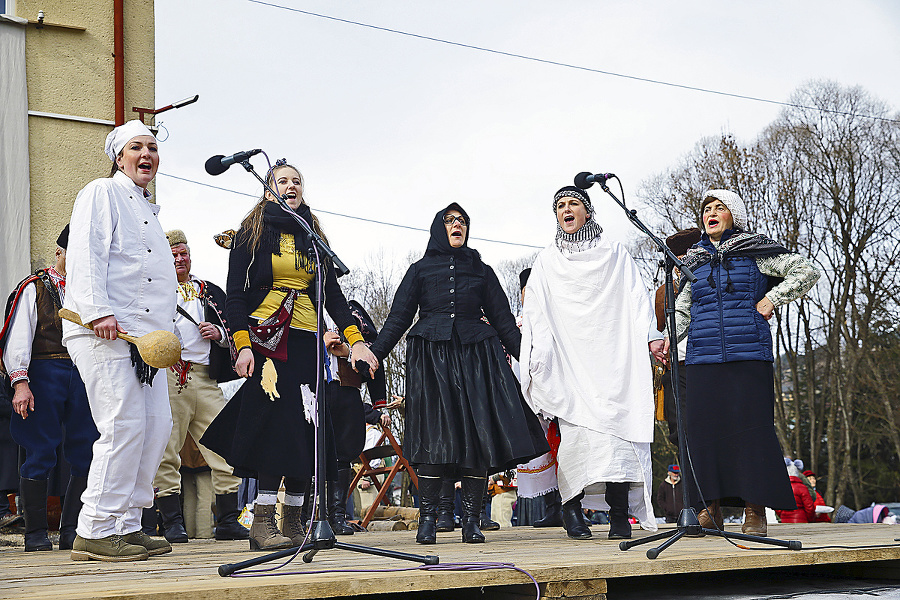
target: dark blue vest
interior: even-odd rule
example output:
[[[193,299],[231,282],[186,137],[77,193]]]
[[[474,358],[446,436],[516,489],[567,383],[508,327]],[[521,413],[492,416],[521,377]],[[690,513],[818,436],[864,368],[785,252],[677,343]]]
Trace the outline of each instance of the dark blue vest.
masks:
[[[755,306],[765,295],[768,289],[768,277],[758,270],[754,257],[727,258],[723,263],[715,259],[716,250],[705,235],[699,245],[714,255],[713,260],[695,269],[694,273],[698,279],[691,286],[692,301],[686,360],[686,364],[709,364],[748,360],[773,361],[772,338],[768,321],[756,310]],[[710,274],[714,284],[710,284]]]

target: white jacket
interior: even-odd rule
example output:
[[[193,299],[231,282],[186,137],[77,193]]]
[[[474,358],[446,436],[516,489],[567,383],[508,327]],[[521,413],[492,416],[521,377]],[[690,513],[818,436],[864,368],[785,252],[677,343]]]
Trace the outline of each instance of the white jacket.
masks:
[[[149,195],[120,170],[113,177],[94,180],[82,189],[76,198],[70,223],[70,235],[67,252],[67,288],[64,307],[78,313],[85,324],[111,314],[115,316],[121,328],[131,335],[140,336],[155,330],[175,331],[176,299],[172,291],[178,287],[171,250],[157,217],[160,207],[148,202]],[[88,330],[66,321],[63,325],[63,342],[75,335],[93,334]]]

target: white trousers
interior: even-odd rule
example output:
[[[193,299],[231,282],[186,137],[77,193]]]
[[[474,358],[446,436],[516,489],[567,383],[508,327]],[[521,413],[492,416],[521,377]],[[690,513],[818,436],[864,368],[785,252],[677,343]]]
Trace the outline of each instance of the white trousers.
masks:
[[[92,335],[83,335],[68,339],[67,348],[85,384],[91,411],[100,436],[93,446],[93,455],[76,532],[84,539],[98,539],[114,534],[124,535],[138,531],[141,527],[142,508],[151,507],[154,499],[153,479],[161,460],[172,429],[172,421],[165,373],[157,373],[152,386],[140,384],[131,363],[129,345],[123,340],[107,341]]]

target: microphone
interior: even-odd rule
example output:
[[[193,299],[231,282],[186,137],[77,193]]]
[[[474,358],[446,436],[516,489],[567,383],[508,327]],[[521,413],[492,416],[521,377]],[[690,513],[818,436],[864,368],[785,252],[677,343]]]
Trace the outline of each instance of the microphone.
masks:
[[[609,179],[617,177],[612,173],[606,173],[592,174],[588,172],[582,172],[574,177],[574,185],[579,188],[585,190],[591,187],[596,182],[603,184]]]
[[[213,156],[206,161],[205,168],[208,174],[215,176],[224,173],[233,164],[242,162],[257,154],[262,152],[262,149],[254,149],[252,150],[239,152],[229,156],[217,155]]]

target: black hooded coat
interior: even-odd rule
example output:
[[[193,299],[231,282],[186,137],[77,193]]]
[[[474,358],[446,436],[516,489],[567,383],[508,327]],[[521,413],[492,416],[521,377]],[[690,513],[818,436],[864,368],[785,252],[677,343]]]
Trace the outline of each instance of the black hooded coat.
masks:
[[[513,356],[518,357],[521,337],[506,296],[494,272],[467,243],[471,222],[466,212],[455,202],[437,213],[431,227],[431,237],[424,257],[411,266],[397,290],[390,313],[371,349],[382,362],[411,325],[418,311],[419,319],[407,335],[406,429],[404,439],[404,455],[412,464],[457,465],[461,468],[485,470],[492,473],[514,467],[548,451],[547,442],[537,418],[525,403],[500,341]],[[450,245],[443,217],[451,209],[458,210],[468,221],[465,242],[459,249]]]

